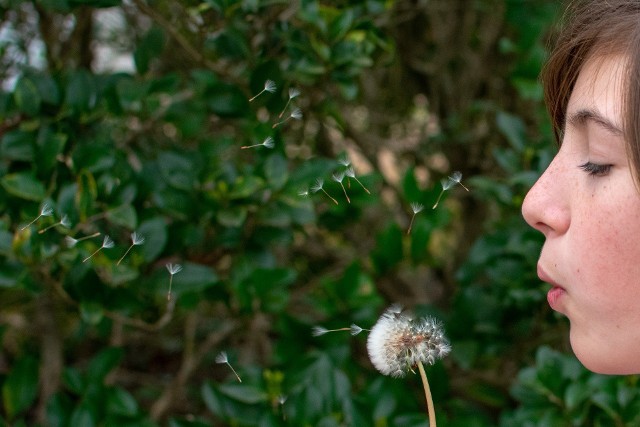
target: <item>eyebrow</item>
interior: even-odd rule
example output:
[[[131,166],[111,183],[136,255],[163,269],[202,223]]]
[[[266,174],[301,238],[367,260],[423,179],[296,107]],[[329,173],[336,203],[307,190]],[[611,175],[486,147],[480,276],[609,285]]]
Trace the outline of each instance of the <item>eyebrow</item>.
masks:
[[[596,110],[592,109],[581,109],[570,115],[567,120],[568,124],[575,127],[580,125],[584,125],[590,121],[604,128],[615,135],[620,136],[624,133],[621,128]]]

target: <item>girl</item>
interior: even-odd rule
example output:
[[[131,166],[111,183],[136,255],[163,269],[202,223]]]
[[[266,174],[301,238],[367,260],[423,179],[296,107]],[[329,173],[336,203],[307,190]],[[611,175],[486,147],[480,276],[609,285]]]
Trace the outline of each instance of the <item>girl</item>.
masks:
[[[597,373],[616,374],[640,373],[640,0],[592,0],[575,2],[567,10],[568,23],[564,27],[542,75],[546,101],[560,148],[552,162],[527,195],[522,208],[524,219],[546,237],[538,264],[538,276],[549,284],[548,301],[552,308],[567,316],[570,322],[570,343],[577,357],[589,369]]]

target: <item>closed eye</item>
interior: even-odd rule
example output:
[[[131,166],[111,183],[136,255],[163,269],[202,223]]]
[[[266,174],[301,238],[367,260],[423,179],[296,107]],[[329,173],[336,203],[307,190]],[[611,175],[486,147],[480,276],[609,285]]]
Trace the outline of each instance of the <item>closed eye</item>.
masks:
[[[613,165],[609,164],[598,164],[588,161],[583,164],[579,165],[579,168],[588,173],[588,175],[598,177],[607,175],[610,171]]]

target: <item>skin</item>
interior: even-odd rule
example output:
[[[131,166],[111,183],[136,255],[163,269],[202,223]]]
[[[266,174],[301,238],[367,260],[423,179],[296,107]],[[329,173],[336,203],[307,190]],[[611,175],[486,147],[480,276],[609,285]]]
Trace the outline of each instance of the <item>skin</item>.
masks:
[[[524,218],[530,225],[544,234],[545,240],[538,264],[538,277],[552,285],[547,299],[553,309],[567,316],[570,322],[570,338],[572,349],[584,366],[595,372],[609,374],[623,374],[640,373],[640,235],[640,194],[635,184],[628,160],[622,126],[621,106],[624,56],[607,56],[588,60],[583,66],[569,101],[563,141],[555,158],[527,195],[522,208]]]

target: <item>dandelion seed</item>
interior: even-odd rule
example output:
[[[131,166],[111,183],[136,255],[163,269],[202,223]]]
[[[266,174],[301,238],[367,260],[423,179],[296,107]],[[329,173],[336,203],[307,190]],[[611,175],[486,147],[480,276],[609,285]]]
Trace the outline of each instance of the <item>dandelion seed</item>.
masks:
[[[131,250],[134,246],[136,246],[144,244],[145,240],[145,238],[141,235],[140,235],[135,232],[134,232],[130,235],[132,242],[132,243],[124,254],[118,261],[116,265],[119,265],[126,256]]]
[[[340,185],[342,189],[349,204],[350,200],[348,196],[345,188],[342,182],[345,176],[345,172],[337,172],[339,173],[335,173],[332,175],[332,179],[340,184]]]
[[[466,186],[461,183],[462,175],[462,173],[458,171],[455,171],[450,178],[448,179],[454,183],[458,184],[461,186],[468,192],[469,190]]]
[[[29,223],[20,229],[20,231],[23,231],[34,223],[39,219],[44,216],[50,216],[53,214],[53,210],[46,202],[41,208],[39,215],[33,220]]]
[[[334,329],[328,329],[321,326],[314,326],[312,329],[312,336],[317,337],[332,332],[349,331],[352,336],[358,335],[361,332],[367,330],[362,328],[355,324],[353,324],[349,327]]]
[[[288,92],[289,96],[289,97],[282,111],[279,115],[278,117],[281,118],[286,110],[291,100],[300,95],[300,91],[298,89],[294,88],[290,88]]]
[[[293,119],[300,120],[303,116],[301,111],[299,108],[295,108],[290,114],[290,116],[283,120],[274,124],[271,128],[275,128],[280,125],[283,124],[289,120],[293,118]]]
[[[350,166],[345,170],[346,177],[353,178],[369,195],[370,193],[370,192],[358,179],[355,174],[354,168]]]
[[[225,364],[229,366],[229,367],[235,375],[239,382],[243,382],[239,376],[235,370],[231,365],[228,360],[228,357],[226,352],[222,351],[215,357],[215,362],[219,364]]]
[[[269,136],[262,142],[263,143],[246,146],[239,147],[242,149],[254,148],[255,147],[263,146],[267,148],[271,149],[275,146],[274,139],[270,136]]]
[[[319,191],[323,191],[327,197],[328,197],[337,205],[338,203],[336,199],[335,199],[326,192],[323,187],[324,183],[324,180],[320,178],[316,178],[316,183],[310,188],[313,193],[317,193]]]
[[[61,226],[65,228],[69,228],[70,224],[70,222],[67,215],[63,215],[61,219],[57,222],[45,228],[38,231],[39,235],[44,233],[50,229],[55,227],[57,226]]]
[[[264,88],[257,94],[248,100],[251,102],[257,98],[259,96],[266,91],[271,93],[275,92],[275,91],[277,87],[274,81],[270,80],[266,80],[264,84]]]
[[[432,317],[426,317],[415,319],[401,312],[398,306],[393,306],[385,311],[370,331],[367,342],[367,348],[370,359],[375,368],[384,375],[389,375],[393,377],[402,377],[409,372],[414,372],[413,368],[418,366],[423,383],[428,408],[430,426],[436,426],[434,407],[423,363],[431,365],[448,354],[451,349],[450,345],[444,334],[441,323]]]
[[[69,236],[65,236],[65,241],[68,247],[73,247],[78,243],[82,241],[100,236],[101,232],[96,232],[96,233],[76,239]]]
[[[307,188],[303,189],[301,189],[298,193],[299,196],[304,197],[308,197],[309,195],[309,189]]]
[[[346,168],[350,167],[351,163],[351,162],[348,156],[346,154],[341,156],[337,159],[338,163]]]
[[[111,248],[115,245],[114,244],[113,240],[107,235],[104,236],[103,242],[100,248],[99,248],[89,256],[83,260],[83,263],[90,259],[91,258],[99,252],[100,250],[105,249]]]
[[[175,264],[167,263],[165,266],[167,269],[170,275],[170,280],[168,292],[167,297],[167,301],[171,301],[172,291],[172,286],[173,276],[178,273],[182,270],[182,266],[179,264]]]
[[[417,203],[412,203],[410,204],[413,214],[406,234],[410,234],[415,216],[424,209],[424,205]]]
[[[435,203],[431,209],[435,209],[438,205],[444,192],[450,189],[455,183],[455,182],[450,179],[442,179],[441,182],[442,189]]]

